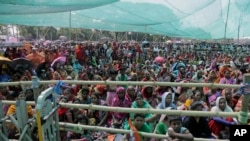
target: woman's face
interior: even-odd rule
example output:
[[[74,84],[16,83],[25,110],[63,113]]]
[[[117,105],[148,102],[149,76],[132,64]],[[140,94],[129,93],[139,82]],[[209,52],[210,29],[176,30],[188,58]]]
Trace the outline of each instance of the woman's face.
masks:
[[[142,97],[138,97],[137,96],[136,101],[138,107],[142,107],[143,105],[143,98]]]
[[[98,99],[95,95],[91,95],[90,99],[91,97],[91,103],[94,104],[98,104]]]
[[[172,101],[172,95],[170,94],[169,93],[166,97],[165,102],[166,100],[166,104],[170,104]]]
[[[122,99],[123,97],[124,99],[125,94],[125,90],[124,90],[117,92],[118,97]]]
[[[225,94],[225,98],[228,100],[231,100],[232,98],[232,92],[230,90],[226,90]]]
[[[228,78],[230,78],[230,72],[228,71],[225,72],[225,77]]]
[[[224,98],[221,98],[219,101],[219,107],[221,110],[225,110],[226,106],[226,102]]]

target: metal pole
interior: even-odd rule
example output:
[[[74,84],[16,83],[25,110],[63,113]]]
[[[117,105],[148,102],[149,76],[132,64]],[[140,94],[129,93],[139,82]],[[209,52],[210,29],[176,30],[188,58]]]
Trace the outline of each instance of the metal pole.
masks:
[[[69,13],[69,40],[71,40],[71,10]],[[71,47],[71,43],[70,41],[70,45]]]
[[[249,94],[244,94],[243,92],[242,101],[241,111],[239,113],[239,123],[242,124],[247,124],[248,118],[248,112],[250,96]],[[250,82],[245,82],[247,81],[246,78],[250,76],[249,74],[244,74],[243,79],[243,83],[249,85]]]
[[[229,13],[230,5],[231,0],[229,0],[227,12],[226,22],[225,23],[224,36],[224,41],[226,39],[227,25]]]
[[[37,101],[37,99],[40,93],[38,92],[40,92],[39,85],[39,81],[37,77],[38,76],[32,76],[32,82],[33,96],[36,103]]]
[[[238,36],[237,41],[239,44],[239,40],[240,36],[239,38],[240,34],[240,29],[242,18],[242,13],[241,12],[239,19],[238,30],[238,34],[237,38]]]

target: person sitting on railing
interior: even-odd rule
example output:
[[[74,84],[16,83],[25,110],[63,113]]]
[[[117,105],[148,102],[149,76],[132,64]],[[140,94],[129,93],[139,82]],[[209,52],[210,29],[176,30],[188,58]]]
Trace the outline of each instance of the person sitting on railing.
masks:
[[[225,118],[219,117],[212,117],[209,122],[209,126],[213,134],[214,134],[218,139],[220,134],[224,134],[229,133],[229,126],[232,125],[237,124],[237,120],[233,118],[229,117]],[[225,98],[221,97],[218,97],[216,100],[216,106],[212,107],[211,110],[213,112],[233,112],[232,108],[229,106],[228,105]],[[228,135],[226,138],[222,138],[225,139],[229,138],[229,136]]]

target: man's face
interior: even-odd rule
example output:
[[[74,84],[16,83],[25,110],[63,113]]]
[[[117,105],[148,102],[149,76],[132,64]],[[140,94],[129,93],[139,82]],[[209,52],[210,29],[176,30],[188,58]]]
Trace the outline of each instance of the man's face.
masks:
[[[128,87],[127,92],[130,97],[134,97],[135,95],[135,89],[133,88],[129,88]]]
[[[180,120],[174,120],[170,123],[170,127],[172,127],[175,132],[180,133],[180,129],[182,125]]]
[[[144,118],[139,116],[137,116],[134,120],[135,127],[138,129],[140,129],[140,128],[144,123]]]

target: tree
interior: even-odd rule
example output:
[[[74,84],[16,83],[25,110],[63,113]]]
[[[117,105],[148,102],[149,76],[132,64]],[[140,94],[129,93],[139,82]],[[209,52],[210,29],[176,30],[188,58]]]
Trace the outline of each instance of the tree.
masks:
[[[0,35],[7,35],[7,25],[0,25]]]

